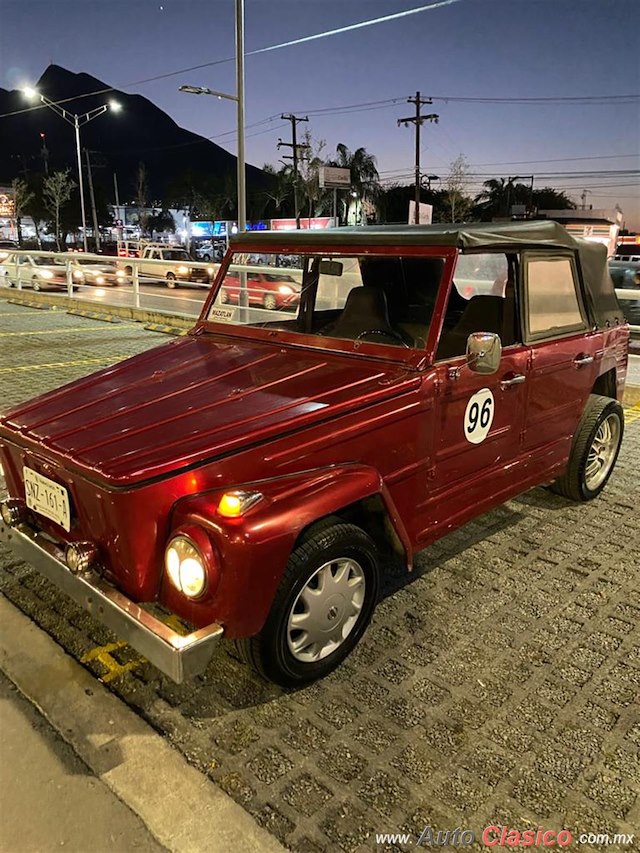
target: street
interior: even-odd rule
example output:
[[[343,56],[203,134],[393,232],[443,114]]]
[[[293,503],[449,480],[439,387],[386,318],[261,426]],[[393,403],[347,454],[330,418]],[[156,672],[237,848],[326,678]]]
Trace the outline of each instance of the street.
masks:
[[[0,587],[5,596],[145,720],[284,845],[296,851],[359,851],[404,849],[395,844],[376,846],[376,833],[422,833],[427,825],[437,829],[471,828],[478,835],[486,825],[565,828],[575,833],[634,832],[640,824],[640,717],[637,700],[640,683],[640,552],[638,458],[640,451],[640,407],[626,410],[626,433],[617,467],[601,498],[578,506],[540,487],[469,523],[419,554],[414,575],[388,565],[381,602],[362,642],[337,672],[305,689],[287,691],[265,682],[236,660],[223,643],[204,675],[180,686],[171,682],[6,550],[0,551]],[[3,408],[169,340],[132,322],[104,323],[63,313],[16,306],[0,300],[1,394]],[[144,300],[162,299],[162,289],[144,286]],[[195,300],[206,291],[179,291],[171,298]],[[582,851],[601,849],[584,843]]]

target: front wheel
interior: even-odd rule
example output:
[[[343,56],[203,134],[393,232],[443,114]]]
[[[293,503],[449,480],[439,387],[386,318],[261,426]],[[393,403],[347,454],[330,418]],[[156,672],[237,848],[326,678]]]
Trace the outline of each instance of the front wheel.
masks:
[[[591,395],[585,409],[575,434],[567,468],[564,474],[551,485],[552,490],[570,499],[578,501],[587,501],[596,497],[604,488],[614,468],[620,449],[624,428],[624,417],[622,407],[616,400],[598,395]]]
[[[268,310],[275,310],[277,306],[277,301],[276,296],[272,293],[268,292],[263,295],[263,307]]]
[[[39,291],[41,290],[41,286],[37,278],[34,277],[32,280],[32,289],[35,291]]]
[[[174,274],[169,272],[166,276],[166,285],[169,289],[173,289],[176,288],[176,278]]]
[[[358,643],[370,620],[378,600],[379,578],[378,559],[374,543],[362,529],[350,524],[337,523],[320,529],[299,545],[291,555],[265,625],[256,637],[238,641],[236,645],[243,659],[265,677],[285,687],[298,686],[323,677],[336,668]]]

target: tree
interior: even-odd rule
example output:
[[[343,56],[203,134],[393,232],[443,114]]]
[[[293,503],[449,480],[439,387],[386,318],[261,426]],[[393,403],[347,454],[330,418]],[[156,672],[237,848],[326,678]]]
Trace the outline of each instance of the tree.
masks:
[[[445,194],[447,205],[446,221],[455,222],[464,221],[472,208],[472,200],[464,194],[464,189],[468,181],[469,173],[469,166],[464,156],[460,154],[450,165],[450,172],[445,181]]]
[[[272,164],[265,164],[262,169],[269,177],[267,188],[262,193],[264,204],[261,215],[266,218],[274,218],[286,216],[292,206],[287,202],[292,202],[293,194],[293,185],[292,166],[284,165],[278,171]],[[271,215],[272,211],[275,216]]]
[[[330,191],[320,187],[319,173],[320,169],[325,163],[322,153],[327,143],[323,140],[314,141],[310,131],[306,131],[302,138],[302,143],[305,147],[305,156],[299,162],[299,168],[300,182],[307,199],[308,214],[309,218],[322,214],[330,203]]]
[[[345,214],[344,218],[347,222],[350,215],[355,219],[358,202],[362,205],[367,201],[375,205],[381,190],[375,157],[367,152],[363,146],[351,152],[345,144],[339,143],[336,148],[337,156],[326,165],[349,169],[351,173],[351,180],[352,192],[356,193],[355,197],[351,195],[341,200]]]
[[[157,233],[166,232],[175,233],[175,222],[169,210],[165,209],[161,209],[158,213],[153,213],[147,217],[146,226],[152,237]]]
[[[538,209],[555,209],[553,210],[575,209],[576,205],[565,193],[549,187],[545,187],[532,192],[532,203]]]
[[[12,180],[11,187],[14,199],[14,213],[16,221],[16,225],[18,238],[18,243],[22,244],[21,218],[27,213],[27,209],[34,198],[34,193],[30,191],[26,181],[19,178]]]
[[[61,234],[61,212],[68,203],[76,184],[70,177],[70,169],[62,171],[56,171],[51,175],[44,178],[43,185],[43,200],[46,210],[51,214],[55,232],[56,243],[58,251],[61,251],[61,242],[60,238]]]

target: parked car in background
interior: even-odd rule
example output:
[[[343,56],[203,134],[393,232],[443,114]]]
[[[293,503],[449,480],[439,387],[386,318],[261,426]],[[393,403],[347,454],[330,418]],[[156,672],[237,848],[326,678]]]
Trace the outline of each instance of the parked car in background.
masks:
[[[248,304],[252,306],[261,306],[267,310],[284,309],[294,310],[299,306],[301,286],[300,281],[288,274],[276,271],[272,272],[246,272]],[[238,269],[236,268],[225,275],[220,292],[220,299],[221,303],[239,304],[241,283]]]
[[[632,325],[640,325],[640,255],[629,255],[627,256],[617,256],[607,264],[616,290],[638,290],[638,300],[618,297],[625,316]]]
[[[6,283],[10,286],[31,287],[34,291],[45,290],[66,290],[68,286],[67,277],[67,264],[65,259],[32,255],[9,255],[1,264],[0,269],[3,271]],[[73,282],[76,286],[84,282],[84,274],[73,259],[71,266]]]

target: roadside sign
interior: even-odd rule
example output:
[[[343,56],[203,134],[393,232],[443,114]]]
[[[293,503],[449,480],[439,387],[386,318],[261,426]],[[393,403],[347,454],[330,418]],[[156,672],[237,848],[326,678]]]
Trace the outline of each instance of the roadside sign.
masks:
[[[432,224],[433,206],[425,203],[420,203],[419,208],[419,224]],[[415,201],[411,200],[409,202],[409,207],[408,224],[415,224]]]
[[[319,186],[327,188],[348,189],[351,187],[351,174],[350,169],[326,166],[319,168]]]

